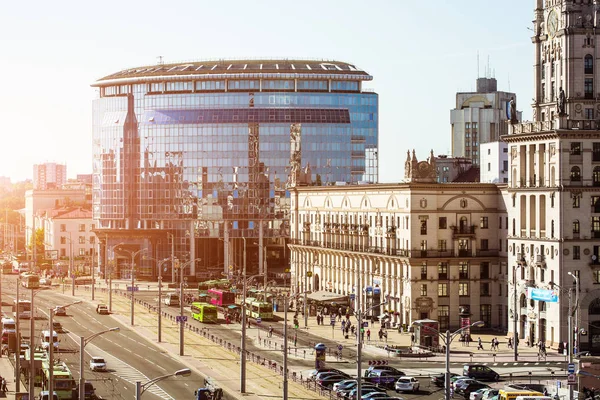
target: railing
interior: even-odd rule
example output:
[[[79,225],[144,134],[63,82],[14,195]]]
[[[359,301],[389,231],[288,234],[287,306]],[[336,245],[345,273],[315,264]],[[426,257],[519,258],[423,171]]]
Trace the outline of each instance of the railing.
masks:
[[[451,227],[452,231],[453,231],[453,235],[471,235],[475,234],[476,225],[472,225],[471,226]]]

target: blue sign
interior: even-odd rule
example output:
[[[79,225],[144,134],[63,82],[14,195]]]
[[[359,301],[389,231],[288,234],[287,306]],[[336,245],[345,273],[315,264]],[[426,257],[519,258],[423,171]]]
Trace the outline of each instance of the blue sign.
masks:
[[[338,350],[341,351],[342,351],[343,347],[343,345],[341,344],[338,345]]]
[[[355,300],[355,294],[351,293],[353,294],[350,294],[350,300]]]
[[[542,289],[534,288],[528,288],[528,298],[532,300],[536,300],[541,301],[554,303],[558,302],[558,292],[555,290]]]
[[[575,372],[575,364],[573,363],[569,363],[568,366],[568,373],[570,374],[574,374]]]
[[[183,322],[187,322],[187,316],[176,316],[176,322],[179,323]]]
[[[262,321],[261,317],[257,317],[256,319],[256,323],[260,324]]]
[[[380,295],[381,291],[382,290],[378,287],[375,287],[373,293],[375,295]]]
[[[365,292],[368,293],[372,292],[373,291],[373,287],[369,286],[368,285],[365,289]]]
[[[127,286],[127,291],[139,291],[139,287],[135,286],[134,287],[130,286]]]

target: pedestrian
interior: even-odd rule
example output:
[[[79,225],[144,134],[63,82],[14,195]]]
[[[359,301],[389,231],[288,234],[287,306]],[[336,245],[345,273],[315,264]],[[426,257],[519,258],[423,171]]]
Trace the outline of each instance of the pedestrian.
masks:
[[[370,342],[370,340],[371,332],[369,328],[366,333],[367,335],[367,341]]]
[[[496,341],[495,345],[497,346],[495,346],[497,351],[499,351],[499,342],[497,338],[494,340]]]
[[[5,378],[2,378],[1,384],[2,388],[2,392],[6,393],[7,391],[7,382]]]
[[[415,338],[414,334],[415,333],[411,334],[411,343],[414,343],[415,342]]]
[[[294,347],[297,347],[297,334],[295,334],[294,337]]]
[[[273,332],[273,327],[271,326],[269,326],[269,336],[271,339]]]
[[[478,345],[477,350],[483,350],[482,341],[480,337],[478,339]]]
[[[365,332],[364,327],[361,327],[360,329],[361,341],[364,342],[364,338]]]
[[[511,349],[513,348],[512,343],[512,338],[509,337],[508,339],[507,346],[510,350]]]
[[[548,392],[547,388],[544,388],[543,393],[544,396],[548,396]]]
[[[381,328],[378,333],[379,339],[381,341],[382,341],[383,335],[383,331]]]

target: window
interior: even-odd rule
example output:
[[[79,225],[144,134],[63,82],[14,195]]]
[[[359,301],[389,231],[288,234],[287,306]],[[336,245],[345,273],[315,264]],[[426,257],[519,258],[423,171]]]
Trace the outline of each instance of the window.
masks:
[[[427,296],[427,284],[422,284],[420,288],[420,295],[424,297]]]
[[[600,213],[600,204],[599,199],[600,201],[600,196],[591,196],[591,208],[592,208],[591,212],[594,213]]]
[[[480,265],[480,278],[483,279],[489,279],[490,275],[490,269],[489,262],[482,262]]]
[[[420,224],[421,222],[421,235],[423,235],[427,234],[427,219],[421,219]]]
[[[595,166],[597,167],[594,167],[592,176],[593,180],[593,186],[600,186],[600,166]]]
[[[443,280],[447,280],[448,278],[448,264],[444,262],[443,262],[438,265],[438,279]]]
[[[447,297],[448,295],[448,283],[438,283],[438,296],[441,297]]]
[[[462,279],[467,279],[469,278],[468,269],[468,262],[460,262],[459,265],[459,278]]]
[[[438,224],[439,229],[447,229],[447,217],[439,217],[439,226]]]
[[[589,54],[585,56],[584,61],[584,73],[587,74],[593,74],[593,59],[592,55],[589,55]]]
[[[447,305],[439,305],[438,308],[438,313],[439,331],[441,332],[445,331],[449,329],[449,306]]]
[[[573,194],[572,202],[573,208],[580,208],[580,195],[576,194]]]
[[[571,168],[570,178],[571,182],[577,182],[581,181],[581,171],[579,167],[577,166],[575,166]]]
[[[79,224],[79,232],[85,232],[86,228],[85,230],[85,224]]]
[[[66,224],[61,224],[60,227],[60,232],[66,232]]]
[[[425,263],[421,265],[420,271],[421,279],[427,279],[427,267],[426,263]]]
[[[80,248],[79,251],[79,256],[85,256],[86,254],[86,252],[84,248]]]
[[[594,112],[593,108],[586,108],[585,111],[585,118],[589,120],[595,119],[594,118]]]
[[[89,243],[91,244],[95,244],[95,236],[90,236],[89,239]]]
[[[593,93],[594,87],[594,85],[593,78],[585,78],[584,83],[584,97],[587,99],[593,99],[594,97]]]
[[[581,155],[581,142],[572,142],[571,145],[570,155]]]
[[[481,217],[480,220],[480,228],[484,229],[488,229],[488,217]]]
[[[438,250],[441,251],[446,251],[447,249],[447,244],[446,240],[438,240]]]
[[[594,283],[596,284],[600,284],[600,270],[595,270],[593,271],[593,275]]]
[[[580,232],[580,224],[579,220],[574,220],[573,223],[572,228],[573,226],[572,232],[573,230],[573,234],[579,234]]]
[[[79,236],[78,239],[78,243],[80,244],[84,244],[86,243],[86,239],[85,236]]]
[[[502,217],[499,217],[498,223],[499,221],[499,227],[497,228],[502,229]]]
[[[573,246],[573,260],[579,260],[580,258],[580,246]]]
[[[481,283],[480,284],[480,295],[483,296],[490,296],[490,283],[488,282],[483,282]]]
[[[480,242],[480,250],[488,250],[488,239],[481,239]]]
[[[482,320],[484,322],[484,326],[486,326],[490,327],[491,325],[492,320],[491,311],[492,308],[490,304],[481,304],[480,306],[481,322]]]
[[[469,296],[469,283],[467,282],[459,282],[459,296]]]
[[[67,241],[66,237],[62,236],[60,238],[60,243],[61,245],[65,245],[67,242]]]
[[[487,171],[491,171],[491,163],[488,163],[487,166]]]

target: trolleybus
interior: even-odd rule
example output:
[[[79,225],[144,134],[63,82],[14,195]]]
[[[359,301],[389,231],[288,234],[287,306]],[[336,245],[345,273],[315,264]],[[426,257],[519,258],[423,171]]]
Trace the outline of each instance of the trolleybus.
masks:
[[[246,298],[246,314],[252,318],[256,319],[260,317],[262,321],[263,320],[269,320],[273,319],[273,307],[271,303],[259,301],[254,298]]]
[[[208,289],[207,294],[211,297],[210,303],[214,305],[222,307],[235,304],[235,294],[229,291],[217,289]]]
[[[192,318],[198,321],[205,323],[217,323],[217,307],[209,304],[197,302],[193,302],[191,305],[191,312]]]

